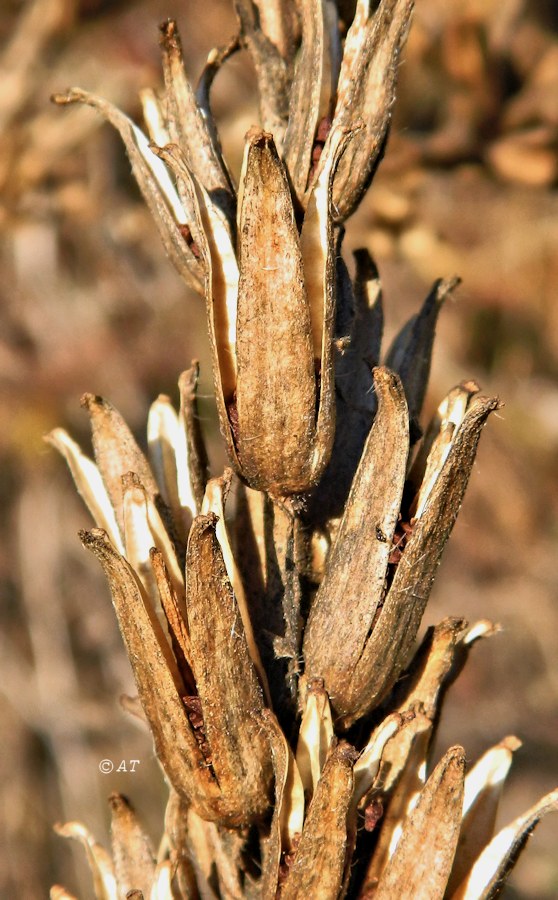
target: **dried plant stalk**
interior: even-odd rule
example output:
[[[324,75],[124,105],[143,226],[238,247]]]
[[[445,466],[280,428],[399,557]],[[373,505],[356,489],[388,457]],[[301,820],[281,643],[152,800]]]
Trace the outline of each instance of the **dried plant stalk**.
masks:
[[[148,431],[150,464],[116,409],[91,393],[82,400],[91,417],[94,462],[59,428],[47,438],[63,454],[97,527],[80,537],[103,566],[144,712],[170,792],[161,850],[155,855],[128,801],[112,795],[112,859],[77,822],[58,828],[62,835],[78,839],[86,848],[97,897],[248,898],[495,897],[536,823],[558,803],[554,792],[494,837],[497,801],[518,740],[509,736],[466,773],[464,749],[454,746],[431,772],[431,745],[447,686],[465,663],[473,642],[498,630],[488,621],[445,620],[414,647],[432,583],[465,493],[483,426],[500,401],[481,396],[474,381],[452,388],[422,436],[419,422],[429,374],[437,316],[458,278],[436,281],[418,313],[402,328],[381,365],[382,297],[378,273],[367,249],[357,250],[354,280],[342,259],[343,223],[364,195],[387,140],[398,64],[413,6],[411,0],[357,0],[353,21],[342,26],[333,0],[236,2],[239,34],[210,56],[196,95],[186,74],[176,22],[162,25],[164,91],[142,94],[151,145],[142,130],[106,102],[76,88],[54,98],[59,103],[86,103],[96,108],[120,133],[142,192],[156,220],[167,251],[186,283],[205,296],[218,416],[231,468],[211,479],[196,406],[197,363],[180,377],[180,411],[163,395],[151,407]],[[259,83],[261,123],[248,131],[238,189],[224,160],[209,102],[214,74],[240,46],[249,51]],[[50,896],[69,896],[57,885]]]

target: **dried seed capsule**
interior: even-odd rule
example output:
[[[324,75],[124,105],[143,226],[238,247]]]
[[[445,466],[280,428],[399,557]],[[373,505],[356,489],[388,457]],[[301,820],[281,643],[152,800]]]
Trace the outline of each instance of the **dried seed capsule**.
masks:
[[[447,752],[434,771],[422,791],[415,806],[406,817],[400,839],[380,879],[375,895],[380,900],[396,897],[410,897],[430,900],[434,897],[442,897],[451,869],[459,835],[463,803],[465,754],[461,747],[454,747]]]
[[[310,482],[316,403],[316,388],[311,320],[304,279],[303,261],[289,186],[284,168],[279,159],[271,135],[256,131],[248,138],[239,221],[240,268],[237,329],[237,381],[236,398],[238,414],[237,446],[242,472],[251,486],[277,493],[291,493],[304,490]]]
[[[336,539],[329,556],[325,575],[311,609],[304,640],[304,651],[307,674],[311,677],[322,677],[336,711],[345,710],[351,686],[351,679],[375,622],[375,618],[383,597],[385,580],[392,541],[400,510],[409,446],[407,406],[400,380],[388,369],[375,369],[375,382],[379,403],[378,413],[367,441],[359,467],[356,473]]]

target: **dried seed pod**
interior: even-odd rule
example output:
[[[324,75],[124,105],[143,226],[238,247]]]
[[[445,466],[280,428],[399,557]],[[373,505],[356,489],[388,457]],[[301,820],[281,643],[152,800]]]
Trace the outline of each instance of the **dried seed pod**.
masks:
[[[477,385],[465,383],[447,395],[409,470],[409,448],[416,438],[439,308],[456,281],[436,282],[422,309],[396,338],[385,369],[375,370],[377,406],[370,372],[378,362],[382,324],[380,282],[368,253],[358,252],[354,286],[341,256],[342,222],[357,207],[387,140],[398,60],[413,0],[358,0],[339,9],[357,9],[345,40],[342,66],[335,0],[235,0],[241,34],[208,58],[196,97],[186,76],[175,22],[162,26],[165,93],[144,92],[141,103],[154,145],[117,109],[82,91],[71,91],[58,101],[90,103],[119,131],[169,252],[187,282],[206,296],[219,420],[230,461],[241,479],[236,510],[236,547],[230,545],[224,507],[231,476],[210,480],[195,405],[196,366],[181,378],[181,414],[162,396],[153,406],[148,427],[152,469],[117,412],[89,394],[97,466],[61,431],[52,435],[97,523],[107,529],[81,535],[104,567],[140,696],[126,708],[142,706],[172,790],[158,860],[125,800],[113,796],[113,864],[76,822],[65,828],[85,843],[101,900],[129,897],[297,897],[310,894],[334,900],[348,893],[352,861],[364,857],[349,890],[362,878],[378,897],[494,896],[537,820],[558,803],[554,792],[491,841],[498,797],[514,740],[492,749],[463,782],[463,750],[451,749],[425,785],[432,739],[444,692],[476,638],[496,630],[487,622],[446,621],[431,632],[406,668],[437,565],[461,503],[483,422],[498,401],[475,397]],[[250,50],[258,76],[263,129],[249,131],[238,199],[222,156],[209,102],[210,83],[221,65],[241,44]],[[334,737],[334,726],[362,739],[365,715],[377,725],[360,755]],[[297,688],[302,712],[296,759],[290,747],[296,744]],[[355,826],[361,812],[373,842]],[[310,608],[302,657],[301,635]]]
[[[374,731],[355,764],[354,771],[355,785],[352,803],[353,813],[356,813],[357,806],[372,787],[378,776],[387,746],[393,738],[404,730],[404,726],[415,719],[415,713],[407,713],[403,715],[395,712],[386,718]]]
[[[179,896],[188,900],[196,895],[197,889],[197,882],[203,881],[199,876],[199,869],[197,855],[191,852],[189,845],[189,840],[191,832],[188,826],[188,815],[194,814],[192,809],[171,787],[165,812],[164,833],[161,843],[161,849],[165,846],[165,851],[173,868],[175,889]],[[160,849],[159,858],[163,855]]]
[[[61,836],[78,840],[85,848],[87,859],[93,878],[93,883],[96,897],[105,900],[118,900],[117,884],[112,860],[109,854],[93,837],[86,827],[78,822],[69,822],[63,825],[54,825],[55,831]]]
[[[409,811],[413,809],[426,780],[428,737],[431,726],[430,720],[418,711],[411,720],[406,722],[404,727],[400,728],[383,749],[379,772],[368,794],[362,801],[367,804],[373,803],[382,810],[381,826],[373,855],[369,860],[363,882],[362,896],[367,896],[368,887],[375,889],[385,869],[400,836],[403,824]],[[387,797],[383,789],[383,782],[386,772],[391,773],[390,765],[392,759],[398,767],[397,778]]]
[[[171,138],[167,126],[163,98],[158,95],[157,92],[150,88],[143,88],[139,93],[139,97],[142,107],[144,121],[150,138],[155,144],[162,146],[170,142]]]
[[[268,808],[272,774],[266,738],[262,733],[258,718],[263,708],[263,696],[250,655],[242,622],[215,533],[216,516],[197,516],[194,521],[189,538],[186,567],[188,623],[191,643],[193,668],[203,716],[203,728],[211,753],[211,766],[219,785],[221,794],[220,813],[221,821],[231,826],[247,823],[263,816]],[[208,630],[207,621],[213,622]]]
[[[192,224],[195,241],[204,270],[204,290],[211,344],[216,401],[222,435],[225,441],[230,461],[235,469],[240,470],[235,444],[232,408],[237,384],[237,353],[236,344],[239,271],[234,248],[228,228],[223,215],[188,167],[179,147],[172,144],[154,151],[165,160],[174,173],[178,184],[184,185],[184,190],[192,199],[193,217]]]
[[[410,509],[411,516],[417,518],[421,516],[433,486],[449,453],[456,431],[460,426],[471,401],[480,389],[475,381],[466,381],[452,389],[439,406],[424,435],[408,475],[408,480],[416,495]]]
[[[443,698],[448,685],[456,676],[468,656],[468,651],[477,639],[492,635],[496,630],[492,623],[481,621],[470,627],[463,619],[445,619],[435,628],[429,629],[409,668],[392,694],[392,702],[403,717],[414,716],[394,736],[384,748],[377,777],[371,795],[385,810],[377,843],[364,880],[365,884],[377,884],[391,855],[405,817],[414,804],[424,785],[433,734],[441,712]],[[379,729],[375,729],[370,738],[371,743]]]
[[[449,683],[453,681],[466,662],[471,648],[477,639],[492,636],[498,628],[484,619],[470,627],[464,619],[447,618],[433,628],[429,628],[409,667],[392,693],[393,703],[400,714],[412,711],[421,712],[421,732],[425,758],[441,712],[444,695]],[[416,737],[409,728],[402,731],[389,745],[384,755],[380,780],[383,793],[390,793],[407,763],[407,756]]]
[[[353,676],[375,622],[376,615],[382,601],[389,557],[402,499],[409,446],[407,409],[402,387],[398,378],[386,369],[379,368],[374,373],[379,408],[354,480],[337,536],[329,556],[325,574],[311,609],[303,644],[307,672],[310,676],[323,678],[335,710],[339,713],[347,709]]]
[[[319,527],[328,527],[328,520],[341,517],[371,426],[376,408],[376,397],[373,387],[372,371],[379,361],[383,322],[382,295],[378,272],[368,252],[362,249],[355,252],[356,272],[354,288],[350,287],[350,298],[344,302],[348,308],[343,322],[337,326],[337,333],[346,336],[335,361],[336,423],[334,442],[329,463],[317,490],[309,498],[305,519]],[[344,295],[349,292],[348,276],[340,275],[339,255],[337,280],[338,314],[344,301]]]
[[[301,7],[302,39],[292,86],[288,120],[283,153],[286,166],[290,174],[293,191],[301,206],[304,202],[310,172],[314,163],[313,152],[320,122],[331,122],[333,98],[337,83],[339,59],[337,11],[331,0],[304,0]]]
[[[128,896],[129,891],[138,890],[149,898],[154,881],[155,873],[155,854],[150,840],[138,820],[134,810],[128,800],[122,794],[114,793],[109,798],[111,813],[111,840],[118,892],[119,896]]]
[[[203,293],[203,272],[184,235],[192,221],[193,213],[189,207],[185,208],[164,165],[153,153],[143,132],[126,116],[115,107],[101,98],[77,88],[62,94],[55,94],[52,99],[59,104],[84,103],[97,109],[103,116],[120,134],[131,162],[133,173],[157,226],[166,251],[177,270],[188,285],[199,293]]]
[[[268,834],[262,841],[262,874],[258,886],[262,897],[275,896],[279,880],[281,857],[284,852],[291,853],[298,844],[303,827],[305,802],[302,782],[295,759],[282,730],[270,710],[263,710],[261,718],[262,727],[268,738],[272,759],[274,774],[274,791],[273,814]]]
[[[256,642],[245,591],[240,572],[231,548],[227,527],[225,521],[225,505],[230,488],[233,475],[232,470],[228,469],[221,478],[209,480],[200,512],[205,515],[212,514],[216,517],[215,524],[215,534],[220,547],[228,578],[234,592],[235,598],[241,618],[251,659],[253,663],[265,696],[266,702],[271,706],[271,697],[266,673],[262,663],[259,648]]]
[[[83,395],[81,403],[89,414],[91,422],[92,438],[96,462],[111,500],[119,525],[123,530],[123,492],[122,477],[130,472],[135,473],[152,501],[159,497],[159,490],[148,462],[123,418],[113,406],[103,398],[88,393]]]
[[[184,594],[177,595],[167,569],[163,555],[160,550],[152,547],[149,554],[153,574],[157,589],[159,603],[165,618],[171,645],[180,675],[189,693],[196,693],[192,671],[192,654],[190,640],[187,625],[187,619]]]
[[[467,774],[464,789],[463,817],[458,844],[450,878],[447,887],[447,896],[453,896],[456,889],[466,877],[477,859],[493,837],[497,813],[504,783],[512,763],[513,753],[521,746],[521,742],[514,736],[508,736],[496,746],[487,751]]]
[[[360,120],[365,126],[351,144],[339,167],[334,184],[334,203],[338,219],[343,222],[355,209],[369,185],[378,161],[383,151],[390,123],[399,55],[405,40],[413,4],[412,0],[383,0],[377,7],[368,0],[358,0],[354,19],[346,37],[337,90],[337,99],[333,121],[334,126],[352,126]],[[325,161],[331,151],[330,141],[327,139],[320,162]]]
[[[176,557],[175,550],[155,505],[149,497],[143,485],[135,473],[128,473],[122,477],[123,498],[122,503],[124,530],[125,555],[132,567],[141,580],[155,607],[158,606],[153,574],[150,562],[150,550],[155,547],[161,552],[174,590],[180,605],[184,610],[184,578]]]
[[[342,696],[335,697],[334,705],[345,727],[376,705],[389,691],[405,666],[425,608],[444,547],[455,522],[474,461],[481,432],[489,414],[500,406],[496,398],[477,397],[472,402],[455,437],[451,450],[436,481],[424,513],[415,525],[397,567],[376,622],[354,670],[349,685],[344,684]]]
[[[360,248],[353,253],[356,267],[354,289],[354,317],[351,328],[351,338],[349,348],[343,358],[348,360],[350,365],[358,367],[357,373],[353,373],[349,381],[355,384],[350,393],[346,388],[345,401],[371,413],[375,412],[376,404],[372,386],[372,370],[379,364],[381,343],[383,332],[383,303],[381,282],[375,262],[366,248]],[[340,383],[340,391],[344,391],[344,385]]]
[[[238,419],[237,447],[243,474],[251,486],[277,493],[290,493],[304,490],[310,481],[316,404],[316,388],[310,312],[305,288],[303,261],[288,182],[271,135],[256,131],[248,138],[239,225],[240,272],[237,329],[237,356],[238,374],[236,392]]]
[[[558,812],[558,790],[554,790],[543,797],[526,812],[496,834],[477,859],[470,872],[452,895],[452,900],[489,900],[497,896],[518,859],[535,827],[549,812]]]
[[[64,429],[58,428],[49,433],[44,439],[58,450],[65,459],[68,465],[78,492],[84,501],[96,525],[107,532],[112,543],[120,553],[124,554],[123,538],[118,525],[115,511],[98,467],[93,461],[83,454],[77,443],[72,440]]]
[[[421,793],[415,806],[405,820],[399,842],[380,879],[375,894],[376,900],[387,900],[394,897],[411,897],[426,900],[443,896],[455,854],[461,822],[464,786],[465,753],[461,747],[454,747],[447,752],[430,777]]]
[[[304,895],[332,899],[338,897],[343,885],[347,863],[348,833],[348,816],[354,786],[353,767],[357,753],[349,744],[342,741],[331,749],[307,813],[300,841],[281,892],[282,900],[293,900]]]
[[[234,222],[235,197],[229,174],[222,156],[215,129],[211,129],[208,124],[212,117],[199,108],[195,94],[185,73],[180,38],[176,22],[169,20],[161,25],[161,43],[163,55],[167,125],[171,141],[179,146],[189,167],[199,182],[203,184],[215,203],[223,210],[231,226]]]
[[[332,145],[335,150],[312,191],[299,237],[287,176],[270,135],[255,129],[248,133],[239,201],[239,269],[236,349],[230,342],[220,349],[216,342],[225,329],[214,327],[216,359],[236,357],[236,385],[233,393],[231,378],[227,382],[220,371],[217,393],[224,396],[224,404],[219,405],[222,432],[232,429],[234,440],[231,461],[250,485],[278,497],[307,491],[318,481],[328,462],[334,435],[333,331],[335,308],[335,245],[330,213],[333,174],[350,136],[337,129]],[[227,436],[230,454],[231,438]]]
[[[147,428],[148,448],[150,465],[159,486],[163,499],[172,512],[173,520],[182,525],[182,537],[185,537],[184,509],[179,495],[177,465],[178,417],[172,405],[169,397],[165,395],[160,395],[152,404],[149,411]],[[188,497],[186,509],[192,517],[195,513],[195,505],[192,499]]]
[[[95,529],[90,532],[80,532],[82,543],[98,558],[107,576],[119,625],[132,666],[139,694],[154,740],[156,752],[171,783],[177,791],[210,819],[218,815],[219,788],[212,773],[206,765],[182,700],[185,693],[184,684],[176,682],[177,670],[166,640],[137,578],[129,564],[113,547],[103,531]]]
[[[320,777],[328,753],[332,742],[334,733],[329,700],[321,679],[315,679],[309,682],[305,679],[306,687],[306,695],[299,732],[296,753],[297,766],[300,773],[306,796],[310,798],[313,794]]]
[[[178,488],[181,499],[183,493],[187,497],[191,495],[194,501],[196,514],[200,510],[209,474],[209,466],[207,450],[201,427],[197,396],[199,373],[199,363],[193,360],[191,368],[182,373],[179,379],[180,402],[179,421],[185,440],[185,444],[181,450],[182,459],[177,461]],[[185,465],[185,469],[182,473],[181,462]],[[182,478],[185,483],[182,491]],[[185,501],[180,499],[183,506]]]

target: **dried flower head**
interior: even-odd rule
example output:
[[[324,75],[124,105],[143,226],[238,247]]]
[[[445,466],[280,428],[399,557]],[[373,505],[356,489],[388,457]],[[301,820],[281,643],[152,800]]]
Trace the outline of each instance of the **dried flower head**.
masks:
[[[232,465],[252,487],[280,496],[302,493],[317,484],[330,458],[334,432],[333,336],[337,288],[335,227],[353,211],[368,184],[388,130],[398,54],[407,27],[411,2],[385,2],[375,15],[366,3],[361,3],[340,60],[337,16],[333,3],[304,3],[301,12],[301,42],[295,67],[295,40],[290,41],[285,59],[257,26],[253,4],[238,3],[241,38],[252,54],[260,79],[262,126],[248,132],[243,167],[237,192],[223,158],[209,104],[209,87],[216,69],[241,41],[233,41],[227,51],[211,53],[197,98],[185,74],[176,22],[170,21],[161,26],[165,89],[163,95],[143,94],[146,121],[153,144],[131,121],[105,101],[77,89],[55,98],[58,103],[85,102],[95,107],[120,131],[141,189],[155,217],[169,255],[190,286],[205,294],[213,355],[214,380],[221,429]],[[276,68],[283,73],[277,82],[270,75]]]
[[[450,390],[424,434],[419,427],[438,312],[458,280],[436,281],[418,313],[403,327],[381,365],[382,299],[378,273],[366,249],[356,252],[354,280],[341,258],[342,225],[366,191],[387,137],[398,59],[413,4],[408,0],[360,1],[342,42],[336,7],[330,0],[303,0],[296,11],[280,0],[266,5],[236,0],[240,34],[223,49],[211,52],[196,94],[186,76],[175,22],[162,26],[164,93],[142,95],[150,139],[113,106],[76,88],[56,98],[60,102],[93,104],[121,133],[137,179],[173,261],[189,285],[204,295],[207,308],[218,413],[232,469],[212,479],[196,412],[197,365],[180,377],[180,411],[163,395],[151,407],[148,423],[149,461],[111,403],[89,394],[82,399],[91,419],[95,460],[89,459],[62,429],[48,439],[63,454],[97,527],[80,535],[106,573],[143,709],[170,791],[164,834],[156,855],[125,798],[111,797],[113,859],[75,822],[58,830],[85,843],[98,897],[324,897],[495,897],[538,819],[558,805],[555,791],[495,836],[494,825],[500,790],[519,740],[508,736],[466,773],[464,749],[453,746],[433,768],[432,741],[446,688],[463,666],[474,642],[498,630],[492,623],[448,619],[427,633],[417,652],[412,652],[437,567],[461,505],[483,426],[500,401],[481,396],[478,385],[467,381]],[[238,189],[223,159],[208,98],[218,68],[241,46],[249,49],[259,80],[261,124],[248,132]],[[227,502],[235,478],[236,505]]]

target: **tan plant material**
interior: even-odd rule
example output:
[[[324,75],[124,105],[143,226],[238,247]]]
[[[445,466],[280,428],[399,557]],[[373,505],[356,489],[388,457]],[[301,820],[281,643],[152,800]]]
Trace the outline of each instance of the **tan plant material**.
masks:
[[[291,900],[305,895],[327,897],[336,897],[341,893],[348,856],[348,815],[354,786],[353,767],[356,754],[354,748],[342,741],[331,749],[307,812],[300,840],[280,895]]]
[[[423,433],[420,423],[438,314],[459,279],[439,280],[381,360],[382,296],[379,275],[367,249],[356,251],[354,278],[342,260],[342,222],[354,211],[370,181],[387,139],[398,63],[412,8],[411,0],[361,0],[343,32],[333,0],[305,0],[297,5],[236,0],[239,34],[210,55],[197,93],[186,75],[176,23],[162,25],[164,90],[142,93],[148,135],[107,102],[76,88],[54,99],[93,105],[119,132],[172,260],[188,284],[205,297],[218,417],[231,468],[212,478],[197,410],[197,363],[179,378],[180,409],[164,394],[150,406],[147,456],[109,401],[86,393],[83,403],[90,415],[95,460],[89,459],[61,428],[47,438],[60,451],[97,526],[80,537],[104,569],[139,695],[123,705],[148,723],[170,793],[159,851],[153,850],[127,799],[112,794],[112,857],[76,822],[57,829],[85,846],[97,897],[202,898],[475,898],[496,896],[536,823],[558,805],[553,792],[505,829],[494,835],[499,796],[519,739],[507,737],[466,773],[465,750],[455,746],[433,767],[432,741],[448,686],[461,670],[475,641],[499,630],[487,620],[446,619],[414,646],[438,566],[464,497],[483,426],[500,404],[470,380],[451,389]],[[248,131],[238,188],[224,160],[209,100],[214,75],[240,46],[249,50],[259,82],[261,122]],[[69,896],[57,885],[50,896]]]
[[[455,854],[461,822],[464,785],[465,755],[463,748],[456,747],[449,750],[431,775],[404,823],[399,841],[379,881],[375,895],[383,900],[396,896],[418,897],[422,900],[443,896]]]

